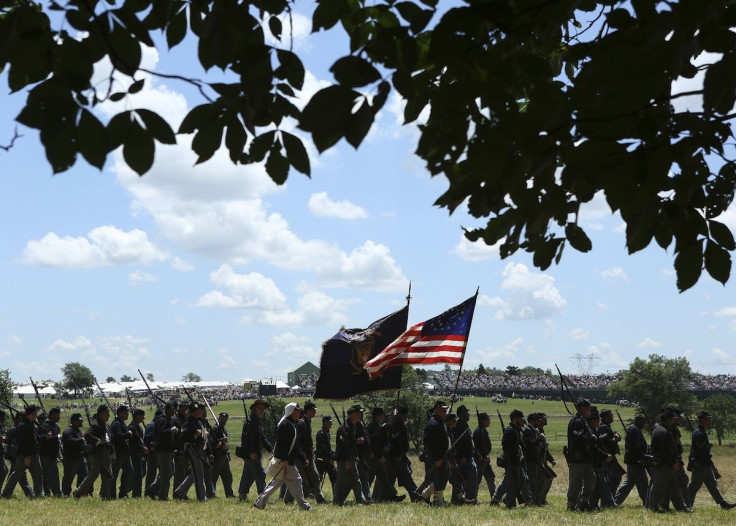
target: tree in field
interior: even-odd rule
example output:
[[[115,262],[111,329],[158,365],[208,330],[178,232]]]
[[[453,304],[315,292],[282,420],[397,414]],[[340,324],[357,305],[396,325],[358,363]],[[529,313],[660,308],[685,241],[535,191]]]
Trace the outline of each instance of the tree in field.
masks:
[[[725,393],[717,393],[705,399],[702,406],[704,410],[710,412],[713,416],[712,427],[715,431],[719,446],[721,445],[725,432],[736,430],[736,398],[734,395]]]
[[[128,375],[122,375],[120,378],[120,382],[132,382],[136,379]]]
[[[116,379],[114,377],[110,376],[108,376],[105,381],[107,383],[115,383],[116,381]]]
[[[469,240],[497,244],[504,259],[521,249],[533,254],[534,264],[543,269],[560,260],[566,246],[587,253],[593,243],[579,223],[580,208],[600,194],[626,224],[626,248],[633,254],[654,242],[672,253],[680,291],[695,285],[703,270],[722,284],[730,277],[734,237],[719,218],[733,201],[736,184],[732,123],[736,91],[736,44],[731,0],[632,1],[612,0],[461,0],[450,7],[436,0],[317,0],[312,13],[312,30],[344,33],[347,48],[334,47],[333,84],[317,91],[303,108],[296,105],[306,69],[292,48],[291,23],[294,0],[136,0],[69,0],[63,3],[20,0],[0,5],[0,70],[5,72],[10,91],[27,90],[26,104],[15,120],[22,125],[37,130],[54,173],[67,171],[81,158],[101,170],[109,154],[121,146],[124,161],[141,176],[152,167],[156,146],[177,143],[177,135],[193,135],[191,146],[200,163],[209,160],[224,143],[234,164],[263,163],[272,180],[283,185],[291,168],[309,176],[312,168],[303,141],[310,140],[321,153],[342,139],[357,149],[393,90],[404,102],[404,122],[420,125],[416,152],[431,175],[444,175],[450,186],[434,203],[452,212],[461,204],[486,224],[465,233]],[[178,80],[195,88],[200,97],[182,123],[169,123],[153,110],[138,107],[127,97],[140,91],[149,76]],[[178,72],[149,71],[141,66],[142,48],[155,45],[172,49],[186,41],[196,43],[199,72],[190,78]],[[104,102],[120,102],[120,112],[104,122],[96,108]],[[92,84],[94,64],[109,64],[106,80]]]
[[[692,372],[688,361],[684,358],[667,358],[661,355],[651,354],[648,360],[637,358],[629,365],[629,369],[623,371],[623,379],[610,383],[608,389],[608,395],[613,398],[630,400],[636,403],[637,411],[644,414],[650,427],[658,420],[658,416],[664,406],[677,407],[689,413],[695,406],[695,397],[686,389],[692,378]]]
[[[95,378],[91,371],[88,367],[77,362],[71,362],[64,365],[61,370],[63,375],[62,385],[69,391],[77,392],[92,387],[94,384]]]
[[[508,365],[505,371],[505,374],[512,376],[518,376],[522,373],[518,366],[517,368],[516,366]]]
[[[486,369],[483,365],[482,363],[478,366],[477,370],[477,374],[479,375],[483,375],[487,374]]]
[[[13,385],[11,380],[10,371],[9,369],[0,369],[0,401],[4,403],[9,400],[12,400],[13,396]]]
[[[188,372],[182,377],[182,381],[185,382],[200,382],[202,378],[198,375],[192,372]]]
[[[152,382],[154,381],[154,377],[153,373],[150,373],[150,372],[146,374],[146,377],[147,381]]]

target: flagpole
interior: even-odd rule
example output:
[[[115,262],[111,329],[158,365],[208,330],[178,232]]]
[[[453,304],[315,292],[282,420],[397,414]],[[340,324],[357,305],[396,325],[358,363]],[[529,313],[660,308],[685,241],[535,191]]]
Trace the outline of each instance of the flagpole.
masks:
[[[405,299],[406,299],[407,305],[407,319],[408,321],[408,316],[411,297],[411,286],[412,284],[410,279],[408,294]],[[399,408],[401,389],[401,382],[397,390],[397,395],[396,408]]]
[[[476,301],[474,301],[467,330],[467,336],[464,341],[462,357],[456,380],[454,391],[451,397],[451,403],[449,408],[448,413],[452,412],[452,407],[453,407],[457,391],[460,377],[463,366],[469,338],[469,334],[473,319],[475,306],[477,302],[477,297],[479,293],[479,287],[478,287],[475,295]]]

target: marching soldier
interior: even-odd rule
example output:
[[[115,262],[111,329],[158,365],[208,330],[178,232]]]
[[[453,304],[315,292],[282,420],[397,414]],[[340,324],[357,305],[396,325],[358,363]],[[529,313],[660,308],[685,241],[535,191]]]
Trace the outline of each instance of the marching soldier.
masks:
[[[421,497],[417,492],[417,486],[412,478],[411,463],[407,455],[410,449],[408,433],[405,422],[408,418],[408,408],[405,406],[398,406],[395,411],[388,425],[387,434],[387,443],[385,449],[385,455],[397,480],[399,485],[405,488],[412,502],[417,502],[421,501]]]
[[[522,412],[515,409],[509,414],[509,423],[504,432],[502,439],[502,447],[506,465],[504,480],[506,491],[503,501],[509,510],[516,506],[517,497],[520,496],[527,505],[533,505],[533,498],[530,491],[526,471],[526,462],[524,456],[522,430],[524,416]]]
[[[388,426],[386,422],[386,414],[382,408],[378,407],[373,409],[372,414],[372,422],[368,424],[367,429],[371,452],[370,460],[371,466],[371,471],[375,480],[373,487],[373,501],[398,502],[403,501],[406,496],[398,496],[394,483],[394,477],[389,476],[388,462],[386,456]]]
[[[371,446],[366,425],[364,421],[364,413],[361,409],[359,421],[355,424],[354,429],[356,438],[357,458],[357,473],[361,486],[364,500],[368,503],[372,503],[373,499],[370,486],[373,475],[371,466],[372,454]]]
[[[1,408],[0,410],[0,490],[2,489],[5,479],[8,474],[8,468],[5,460],[6,456],[7,431],[5,428],[6,414]]]
[[[84,436],[87,444],[90,448],[89,457],[89,472],[87,476],[73,493],[74,499],[90,494],[97,478],[101,476],[100,497],[104,500],[109,500],[114,491],[112,468],[112,462],[113,448],[110,428],[107,424],[110,415],[108,406],[100,405],[97,410],[96,415]]]
[[[597,438],[593,433],[586,420],[591,411],[591,403],[586,399],[580,399],[577,404],[577,412],[568,423],[567,436],[567,453],[566,458],[569,469],[569,483],[567,495],[567,511],[573,511],[577,509],[583,511],[590,511],[590,500],[594,493],[596,480],[590,450],[590,446],[597,442]],[[576,505],[580,500],[580,506]]]
[[[426,478],[431,481],[424,492],[423,497],[433,493],[432,505],[442,507],[446,505],[444,498],[444,492],[450,477],[450,470],[447,457],[451,446],[448,430],[444,422],[449,407],[442,401],[437,401],[432,408],[432,414],[425,425],[424,432],[424,451]]]
[[[110,431],[112,434],[115,459],[114,458],[112,473],[113,477],[112,484],[112,493],[108,496],[111,500],[116,498],[115,490],[117,486],[118,476],[122,470],[120,481],[119,493],[117,497],[121,499],[127,498],[132,486],[133,464],[132,465],[130,445],[129,441],[133,435],[126,422],[129,416],[129,412],[128,407],[124,405],[119,405],[116,411],[116,417],[110,425]]]
[[[621,506],[635,486],[643,505],[646,506],[648,488],[649,484],[646,466],[649,462],[647,442],[643,434],[643,430],[646,425],[646,417],[642,414],[637,414],[633,423],[626,429],[624,461],[626,468],[627,478],[615,495],[614,500],[617,506]]]
[[[48,418],[39,426],[37,431],[40,461],[43,475],[44,483],[50,493],[57,497],[62,496],[58,465],[62,458],[60,437],[61,433],[58,423],[60,419],[61,413],[59,408],[55,407],[50,410],[48,414]]]
[[[529,486],[533,499],[532,504],[538,504],[542,490],[542,485],[544,478],[541,473],[542,469],[542,459],[541,461],[542,449],[540,444],[541,438],[541,434],[536,426],[539,418],[537,413],[530,413],[527,418],[527,423],[522,428],[523,447]]]
[[[492,445],[489,434],[487,430],[490,424],[490,416],[486,413],[480,413],[477,415],[478,421],[478,426],[473,433],[473,440],[475,447],[475,459],[478,472],[477,479],[479,488],[481,480],[485,479],[491,499],[495,490],[495,475],[491,465],[490,456],[492,449]]]
[[[616,507],[604,466],[613,461],[613,455],[606,451],[599,436],[600,416],[598,409],[594,407],[588,417],[588,423],[597,439],[596,443],[590,445],[591,455],[596,481],[595,490],[591,500],[591,509],[597,509],[599,501],[603,508],[614,508]]]
[[[174,420],[177,404],[176,400],[171,400],[165,404],[164,413],[158,417],[155,424],[154,437],[155,448],[159,475],[157,479],[147,488],[146,495],[153,499],[168,500],[170,486],[174,471],[174,461],[173,457],[176,445],[176,438],[180,431]]]
[[[296,421],[297,435],[297,440],[307,462],[301,461],[298,457],[295,464],[302,480],[303,494],[308,497],[312,497],[316,498],[317,503],[326,503],[326,500],[320,489],[320,480],[317,471],[314,459],[314,446],[312,436],[311,421],[314,417],[316,413],[316,405],[310,399],[305,402],[301,418]],[[286,503],[293,502],[294,498],[288,491],[284,499]]]
[[[654,464],[652,471],[652,481],[647,506],[650,511],[663,512],[668,498],[678,511],[692,511],[686,505],[682,498],[682,494],[679,488],[677,473],[681,468],[677,453],[677,449],[673,432],[676,416],[671,409],[665,408],[660,415],[660,421],[656,424],[652,433],[651,448]]]
[[[478,472],[474,457],[475,455],[475,448],[470,428],[468,424],[470,417],[468,409],[464,405],[460,405],[457,410],[458,420],[453,435],[455,443],[455,463],[460,475],[463,480],[463,495],[458,500],[463,504],[475,504],[477,501],[478,478]]]
[[[144,437],[144,444],[148,450],[146,458],[144,493],[147,493],[147,489],[155,482],[158,471],[158,457],[156,453],[154,436],[156,424],[156,421],[163,413],[161,409],[156,409],[153,419],[145,426]]]
[[[62,433],[63,463],[64,473],[61,485],[61,491],[64,496],[71,496],[72,492],[72,484],[76,476],[78,487],[87,475],[88,471],[85,455],[86,449],[86,441],[81,430],[83,423],[83,419],[82,415],[78,413],[71,414],[70,426]]]
[[[180,432],[174,436],[174,451],[173,455],[174,461],[173,486],[174,490],[183,482],[187,475],[189,467],[189,462],[184,450],[185,443]],[[176,414],[172,419],[172,424],[181,431],[188,418],[187,411],[187,405],[182,402],[178,402],[176,408]]]
[[[320,478],[320,484],[322,485],[326,476],[329,476],[330,485],[334,487],[337,473],[334,463],[335,459],[335,454],[332,449],[331,444],[330,431],[333,421],[331,416],[324,416],[322,419],[322,428],[316,433],[316,442],[315,459]]]
[[[722,495],[718,486],[717,479],[720,475],[712,459],[711,449],[713,445],[708,438],[707,431],[712,422],[712,415],[706,411],[702,411],[697,416],[699,425],[692,431],[692,441],[689,459],[689,467],[692,472],[692,477],[688,488],[690,497],[689,506],[693,507],[696,494],[704,483],[716,503],[724,510],[734,509],[735,504],[727,502]]]
[[[626,472],[619,463],[617,457],[620,453],[620,444],[621,436],[612,429],[611,424],[613,421],[613,412],[609,409],[603,409],[600,413],[600,424],[597,430],[601,445],[606,452],[612,456],[612,460],[603,464],[608,480],[608,485],[611,493],[615,494],[621,482],[623,476]]]
[[[307,462],[296,440],[296,422],[303,412],[297,403],[290,403],[285,406],[284,414],[277,427],[276,443],[274,447],[274,454],[271,465],[274,472],[271,482],[255,501],[253,506],[259,509],[265,509],[270,496],[278,490],[283,484],[287,485],[289,491],[293,496],[301,509],[307,511],[312,509],[309,503],[305,500],[302,490],[302,482],[298,471],[295,466],[296,459],[300,458],[303,462]]]
[[[336,435],[336,445],[337,475],[334,490],[333,503],[343,505],[352,488],[357,502],[363,504],[367,502],[364,497],[358,471],[358,465],[359,459],[357,451],[357,441],[355,429],[360,424],[363,410],[358,404],[348,408],[346,421],[338,428]]]
[[[190,487],[194,485],[197,500],[201,502],[207,502],[207,491],[205,482],[204,465],[208,460],[206,455],[207,439],[207,432],[202,420],[204,416],[204,405],[194,402],[189,405],[189,414],[181,429],[182,452],[186,458],[189,465],[189,473],[182,482],[173,492],[173,498],[177,500],[188,500],[187,493]]]
[[[255,482],[257,494],[263,493],[266,485],[265,474],[262,463],[262,450],[265,449],[269,452],[273,452],[273,447],[263,432],[261,421],[266,409],[270,407],[267,401],[262,399],[257,399],[250,405],[250,416],[244,423],[241,436],[241,447],[243,451],[244,465],[239,485],[239,496],[240,500],[246,500],[251,486]]]
[[[552,482],[556,475],[549,465],[555,466],[556,462],[553,456],[551,455],[545,433],[545,427],[548,422],[546,413],[537,413],[538,417],[537,423],[537,427],[540,433],[540,445],[542,449],[542,468],[548,475],[544,477],[541,486],[541,490],[539,496],[535,495],[535,504],[541,506],[549,504],[546,499],[552,484]]]
[[[133,411],[133,417],[128,429],[131,434],[129,441],[129,445],[132,465],[131,488],[131,494],[133,498],[140,498],[142,495],[142,490],[143,478],[146,473],[147,456],[150,454],[148,448],[145,444],[144,432],[141,426],[145,418],[145,411],[139,408]]]
[[[27,497],[41,496],[42,490],[42,471],[39,456],[38,440],[34,426],[38,416],[37,414],[38,408],[34,405],[28,405],[14,432],[13,439],[18,451],[15,458],[14,469],[9,475],[5,487],[2,492],[2,497],[8,498],[13,494],[16,484],[20,482],[21,488]],[[33,488],[28,484],[26,476],[27,469],[31,474]]]
[[[229,439],[226,426],[229,416],[227,412],[220,412],[218,416],[218,422],[212,429],[212,433],[211,437],[213,454],[214,459],[212,464],[211,473],[212,483],[215,488],[219,478],[222,479],[223,490],[226,498],[231,498],[235,497],[232,486],[233,480],[230,464]]]

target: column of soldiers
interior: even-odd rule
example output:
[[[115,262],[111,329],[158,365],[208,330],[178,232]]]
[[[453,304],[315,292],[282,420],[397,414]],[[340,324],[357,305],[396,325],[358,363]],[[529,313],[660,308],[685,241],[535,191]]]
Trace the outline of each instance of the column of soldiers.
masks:
[[[371,423],[364,423],[364,408],[353,404],[336,430],[334,452],[331,445],[332,417],[325,416],[313,442],[312,425],[318,407],[312,402],[287,404],[273,446],[265,436],[261,422],[269,402],[260,399],[252,402],[236,454],[245,460],[237,495],[245,501],[254,482],[258,496],[253,505],[264,509],[270,496],[280,488],[285,502],[297,502],[302,509],[311,509],[308,499],[327,503],[323,490],[326,480],[331,485],[334,504],[343,506],[352,492],[356,503],[398,502],[407,498],[435,506],[479,504],[479,484],[485,479],[492,505],[546,506],[555,464],[545,437],[546,414],[534,413],[525,418],[521,411],[513,410],[504,429],[497,464],[506,471],[498,486],[491,463],[490,416],[477,412],[478,426],[471,431],[469,409],[461,404],[454,415],[443,401],[437,401],[428,413],[420,459],[424,464],[424,480],[416,486],[409,459],[408,408],[399,405],[388,419],[382,408],[373,408]],[[142,497],[187,500],[190,488],[199,502],[215,497],[217,482],[221,480],[225,497],[235,497],[227,430],[228,414],[221,411],[214,426],[206,420],[205,406],[195,402],[187,406],[171,399],[144,428],[145,412],[141,409],[130,410],[121,404],[111,422],[110,407],[100,404],[85,431],[82,414],[71,414],[67,430],[59,429],[60,410],[52,407],[45,419],[39,419],[38,408],[32,404],[16,414],[12,425],[3,434],[0,453],[10,463],[0,462],[0,496],[9,498],[18,484],[26,496],[89,497],[98,478],[100,499],[109,500]],[[639,413],[625,431],[623,465],[619,462],[621,436],[612,429],[612,411],[600,411],[582,398],[567,426],[567,444],[563,450],[569,469],[567,509],[575,512],[620,507],[635,487],[642,505],[654,512],[676,511],[691,512],[698,492],[704,484],[717,505],[726,510],[736,507],[722,496],[717,481],[720,475],[713,461],[707,431],[713,420],[708,412],[698,413],[686,462],[680,430],[687,416],[675,407],[663,409],[652,431],[651,446],[645,439],[646,418]],[[262,450],[272,453],[267,484]],[[5,428],[7,415],[0,410],[0,428]],[[407,495],[398,495],[397,484],[405,489]],[[64,463],[61,480],[58,463]]]
[[[653,429],[649,447],[642,432],[647,422],[644,414],[638,414],[626,431],[624,442],[624,469],[618,461],[621,437],[611,427],[613,416],[610,410],[598,411],[587,399],[577,401],[576,412],[568,423],[567,446],[563,449],[569,468],[569,483],[567,495],[567,509],[571,511],[590,511],[602,508],[615,508],[621,505],[635,487],[643,506],[653,512],[664,513],[672,508],[681,512],[692,512],[695,496],[704,483],[717,505],[726,510],[734,508],[736,504],[727,502],[720,492],[717,482],[719,472],[713,463],[707,431],[712,422],[712,416],[704,411],[697,414],[698,426],[693,428],[689,460],[686,464],[683,459],[684,448],[680,429],[687,417],[679,408],[663,408]],[[692,472],[692,480],[688,480],[687,472]],[[625,473],[627,479],[620,484]]]

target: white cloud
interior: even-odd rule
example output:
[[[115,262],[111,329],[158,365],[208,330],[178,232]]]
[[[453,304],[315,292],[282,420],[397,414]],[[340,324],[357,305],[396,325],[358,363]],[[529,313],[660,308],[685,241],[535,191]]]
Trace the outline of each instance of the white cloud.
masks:
[[[715,312],[715,316],[720,317],[736,317],[736,306],[730,306],[722,308],[721,309]]]
[[[504,303],[495,314],[495,318],[504,320],[544,319],[552,316],[560,312],[567,302],[561,295],[559,291],[554,285],[554,278],[545,274],[532,272],[523,264],[508,263],[504,269],[501,288],[509,293]]]
[[[50,232],[41,239],[28,241],[23,253],[23,261],[27,264],[47,267],[68,268],[89,268],[105,266],[148,264],[166,259],[167,255],[148,240],[147,233],[137,229],[126,232],[109,225],[96,228],[89,232],[87,237],[59,237],[56,233]]]
[[[618,280],[624,282],[628,282],[628,277],[624,270],[620,267],[612,267],[614,268],[607,269],[600,272],[600,276],[607,279],[611,279]]]
[[[69,341],[62,339],[58,339],[51,344],[48,349],[50,351],[76,351],[90,348],[92,345],[92,341],[88,338],[84,336],[78,336],[73,341]]]
[[[486,367],[497,367],[504,369],[509,365],[520,365],[524,358],[520,355],[523,353],[528,354],[533,352],[533,348],[525,344],[521,337],[517,337],[511,341],[498,347],[490,346],[481,350],[474,350],[468,355],[473,357],[471,362],[472,364],[481,363]]]
[[[660,342],[657,341],[647,337],[648,338],[645,338],[637,344],[638,347],[643,348],[657,348],[661,346]]]
[[[12,334],[7,338],[6,343],[9,345],[18,346],[22,345],[23,341],[19,336],[15,334]]]
[[[259,273],[237,274],[230,265],[223,265],[209,275],[212,283],[216,286],[225,289],[228,295],[218,290],[209,292],[199,298],[197,305],[203,307],[247,308],[260,309],[286,309],[286,297],[278,288],[273,280]]]
[[[734,320],[729,323],[729,329],[733,331],[736,331],[736,320]]]
[[[195,270],[195,266],[187,262],[177,256],[172,259],[171,263],[171,267],[175,270],[181,272],[187,272]]]
[[[368,217],[367,212],[361,207],[347,200],[338,201],[334,201],[329,198],[326,192],[320,192],[311,195],[308,205],[309,211],[314,215],[320,217],[328,217],[351,220],[354,219],[363,219]]]
[[[152,274],[144,272],[140,270],[135,271],[135,272],[128,274],[128,280],[133,283],[154,282],[158,282],[158,277]]]
[[[344,313],[353,302],[349,300],[338,300],[323,293],[314,291],[306,293],[299,298],[297,304],[297,310],[287,309],[283,310],[257,311],[243,317],[240,323],[248,325],[263,325],[267,326],[280,325],[341,325],[347,321],[347,317]]]
[[[504,306],[505,302],[501,298],[497,297],[492,298],[484,294],[480,294],[477,301],[477,306],[482,307],[488,307],[495,308]]]
[[[569,332],[570,337],[575,340],[582,340],[588,338],[590,332],[586,330],[581,328],[576,328]]]
[[[463,260],[474,262],[495,259],[500,259],[499,248],[501,241],[492,246],[488,245],[481,241],[473,242],[469,241],[465,236],[461,236],[460,240],[456,246],[452,249],[451,253],[456,255]]]
[[[367,240],[363,245],[354,249],[348,254],[341,252],[331,259],[325,258],[316,268],[317,276],[321,278],[326,286],[337,287],[367,289],[387,291],[402,291],[406,289],[409,281],[403,274],[399,266],[390,254],[390,250],[387,246]]]

